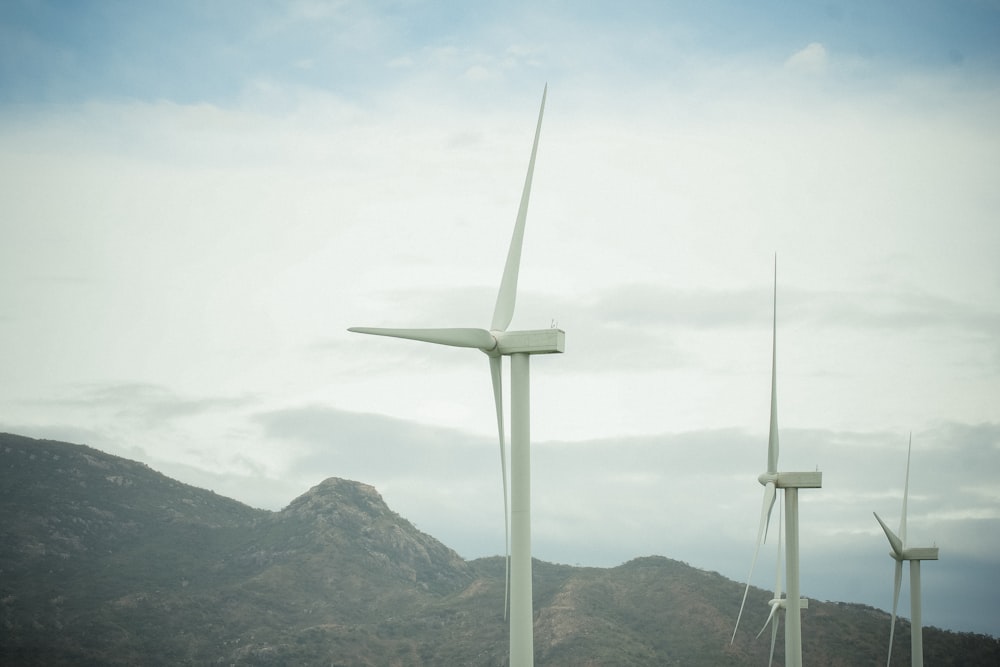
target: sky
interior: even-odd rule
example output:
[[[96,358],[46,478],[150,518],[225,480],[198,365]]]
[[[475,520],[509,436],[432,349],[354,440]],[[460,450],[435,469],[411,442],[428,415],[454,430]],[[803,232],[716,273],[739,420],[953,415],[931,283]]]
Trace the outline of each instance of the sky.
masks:
[[[524,244],[513,330],[558,327],[566,331],[566,353],[531,359],[533,556],[553,562],[611,567],[638,556],[660,554],[743,582],[753,556],[766,462],[771,360],[772,294],[777,263],[777,383],[781,470],[822,470],[823,488],[800,492],[802,595],[891,608],[893,564],[873,511],[897,526],[911,433],[908,546],[939,546],[941,559],[922,567],[924,625],[1000,636],[1000,125],[1000,3],[990,0],[935,2],[355,2],[59,2],[11,0],[0,12],[0,431],[87,444],[260,508],[278,510],[328,476],[373,484],[392,509],[467,558],[501,554],[504,546],[500,460],[487,358],[479,352],[348,333],[348,326],[484,327],[489,325],[521,191],[543,87],[548,91]],[[776,538],[772,533],[753,576],[754,585],[772,588]],[[747,610],[746,623],[763,624],[769,609]],[[910,616],[906,577],[899,613]]]

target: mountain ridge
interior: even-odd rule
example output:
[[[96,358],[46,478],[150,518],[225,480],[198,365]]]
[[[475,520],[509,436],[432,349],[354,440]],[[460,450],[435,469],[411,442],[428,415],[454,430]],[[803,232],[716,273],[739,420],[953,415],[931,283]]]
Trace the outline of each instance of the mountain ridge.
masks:
[[[79,445],[0,433],[0,626],[0,663],[14,665],[108,664],[174,664],[505,665],[508,632],[503,616],[504,560],[498,556],[468,561],[391,510],[373,486],[334,477],[323,480],[277,512],[258,509],[172,479],[142,464]],[[770,642],[753,638],[756,629],[742,628],[731,646],[729,640],[743,585],[662,556],[642,556],[614,568],[577,567],[534,561],[535,660],[550,665],[765,665]],[[888,640],[889,614],[864,605],[812,601],[803,619],[806,665],[881,664]],[[1000,641],[990,637],[925,628],[925,653],[928,664],[1000,664]],[[899,622],[892,656],[903,665],[908,661],[908,623]],[[765,608],[771,593],[752,587],[747,604]],[[780,636],[775,658],[783,654]]]

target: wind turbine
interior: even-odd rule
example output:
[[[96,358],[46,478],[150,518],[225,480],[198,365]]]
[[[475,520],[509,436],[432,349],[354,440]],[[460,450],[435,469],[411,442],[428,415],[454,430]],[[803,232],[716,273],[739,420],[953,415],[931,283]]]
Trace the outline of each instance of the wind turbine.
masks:
[[[891,547],[890,556],[896,561],[895,566],[893,604],[887,663],[887,667],[891,660],[892,646],[898,601],[901,585],[903,560],[910,562],[911,632],[911,663],[914,667],[923,666],[920,573],[920,563],[924,560],[939,560],[939,549],[935,547],[906,547],[906,531],[908,487],[912,438],[911,433],[909,441],[902,510],[898,537],[875,512],[875,517],[885,533]]]
[[[731,644],[734,640],[744,608],[751,579],[761,545],[765,538],[778,489],[782,490],[784,499],[785,531],[787,536],[785,560],[786,572],[787,597],[782,603],[786,613],[785,646],[785,666],[802,667],[801,628],[801,608],[808,608],[808,600],[800,599],[798,511],[798,489],[803,488],[822,488],[822,472],[778,472],[778,452],[779,448],[776,389],[776,257],[775,259],[774,305],[772,340],[772,359],[770,421],[768,446],[767,471],[759,476],[758,481],[765,487],[756,545],[744,594]],[[776,608],[772,604],[772,613],[776,613]]]
[[[507,483],[502,386],[502,356],[510,356],[511,489],[510,506],[510,534],[508,558],[510,606],[510,666],[517,667],[533,665],[533,624],[530,516],[530,471],[529,360],[531,355],[564,352],[566,334],[558,328],[522,331],[506,331],[513,317],[524,229],[548,85],[544,89],[531,153],[513,233],[489,330],[475,328],[399,329],[352,327],[349,331],[481,350],[489,357],[500,447],[504,495],[505,539],[507,532]]]

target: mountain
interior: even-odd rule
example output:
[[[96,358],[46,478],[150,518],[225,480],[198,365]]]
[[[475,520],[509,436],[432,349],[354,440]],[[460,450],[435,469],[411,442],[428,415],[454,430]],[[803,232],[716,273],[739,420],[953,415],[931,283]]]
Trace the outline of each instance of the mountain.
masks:
[[[171,479],[144,465],[79,445],[0,434],[0,664],[6,665],[505,665],[508,632],[503,616],[504,562],[498,557],[468,561],[390,510],[372,486],[331,477],[309,490],[279,512],[263,511]],[[766,665],[769,641],[744,624],[732,646],[728,643],[742,593],[742,584],[661,556],[638,558],[615,568],[581,568],[535,561],[534,577],[536,661],[546,665]],[[890,619],[885,612],[860,605],[812,600],[803,620],[806,665],[875,665],[884,662]],[[1000,641],[991,637],[924,628],[926,663],[938,665],[1000,664]],[[893,662],[909,664],[909,626],[902,620],[897,628]],[[765,609],[770,593],[751,588],[748,608]]]

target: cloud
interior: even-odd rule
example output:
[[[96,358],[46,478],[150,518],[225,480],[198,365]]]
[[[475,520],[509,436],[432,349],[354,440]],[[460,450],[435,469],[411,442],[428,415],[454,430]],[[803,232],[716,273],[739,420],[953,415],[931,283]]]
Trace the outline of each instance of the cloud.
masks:
[[[744,507],[741,497],[759,498],[760,490],[753,471],[764,464],[766,443],[740,430],[721,429],[638,437],[559,442],[543,440],[532,445],[537,497],[554,512],[588,513],[599,523],[627,508],[632,512],[671,526],[665,533],[683,535],[692,528],[684,517],[658,514],[655,508],[681,503],[688,507],[692,496],[700,494],[717,499],[715,506],[705,509],[715,523],[730,525],[717,512],[739,512],[755,525],[757,509]],[[357,476],[364,481],[412,479],[433,488],[467,484],[477,497],[495,481],[497,446],[493,439],[376,415],[365,415],[314,406],[258,414],[268,439],[297,442],[300,447],[289,472],[297,476],[329,469],[334,476]],[[906,441],[906,434],[783,429],[782,434],[781,468],[811,470],[818,466],[825,474],[824,489],[811,492],[817,499],[810,512],[819,517],[810,532],[823,540],[850,531],[859,521],[864,533],[881,535],[870,511],[879,510],[888,517],[901,501]],[[915,434],[910,486],[910,537],[933,539],[934,527],[998,517],[994,499],[983,493],[971,471],[996,467],[995,453],[1000,445],[1000,426],[991,423],[975,427],[945,423],[939,428]],[[615,507],[602,508],[603,500],[613,498]],[[974,545],[955,545],[954,550],[965,551]]]
[[[491,76],[490,71],[485,67],[478,64],[467,69],[464,76],[470,80],[479,81],[488,80]]]
[[[821,44],[816,42],[812,42],[802,49],[791,55],[785,62],[785,68],[796,73],[814,75],[822,74],[826,71],[828,60],[828,56],[826,48]]]
[[[181,397],[165,387],[146,383],[127,383],[123,384],[95,385],[81,388],[74,395],[61,398],[37,399],[31,402],[114,411],[115,417],[140,421],[148,428],[175,419],[193,416],[216,410],[226,410],[245,406],[252,403],[252,399],[231,397],[199,398]]]
[[[919,329],[951,330],[973,338],[992,338],[1000,334],[1000,310],[992,310],[988,304],[968,303],[942,295],[918,290],[889,289],[873,284],[867,290],[837,291],[798,288],[793,285],[778,284],[780,319],[785,325],[812,323],[826,327],[914,330]],[[624,284],[600,292],[588,306],[607,323],[624,325],[665,326],[673,328],[717,329],[728,328],[736,329],[755,328],[768,321],[774,306],[772,291],[763,285],[756,289],[726,289],[704,290],[681,289],[658,283]]]
[[[421,466],[427,466],[429,475],[450,474],[445,471],[475,467],[480,451],[488,441],[449,429],[425,425],[379,415],[359,414],[322,406],[306,406],[262,413],[255,416],[268,438],[302,443],[306,446],[290,464],[290,472],[297,474],[314,474],[316,470],[337,469],[362,478],[375,472],[380,476],[421,476]]]
[[[535,441],[532,445],[533,549],[538,558],[574,564],[612,566],[639,554],[658,553],[739,579],[745,576],[755,540],[762,490],[755,476],[764,468],[766,438],[737,429],[717,429],[644,436],[573,441]],[[299,480],[304,489],[320,480],[315,475],[354,477],[378,487],[393,508],[468,558],[501,553],[503,543],[496,443],[490,438],[396,419],[311,406],[258,414],[257,419],[271,442],[280,443],[295,461],[282,479]],[[805,593],[818,599],[855,601],[887,608],[890,572],[884,536],[871,513],[875,510],[893,526],[899,519],[906,460],[906,434],[885,431],[857,432],[782,428],[780,469],[823,471],[823,487],[800,495],[801,544]],[[960,616],[964,627],[990,631],[987,626],[949,604],[957,589],[977,585],[955,573],[964,566],[995,571],[991,554],[1000,547],[994,525],[1000,520],[994,492],[984,492],[983,480],[997,476],[1000,424],[945,423],[914,434],[909,497],[909,544],[941,547],[942,560],[927,567],[925,601],[938,610],[929,623],[947,626]],[[768,568],[761,566],[756,585],[770,586]]]

